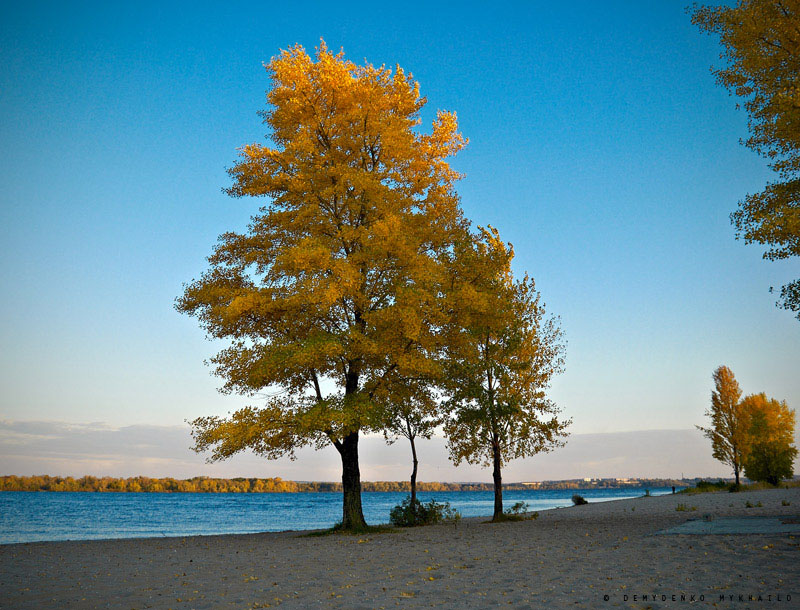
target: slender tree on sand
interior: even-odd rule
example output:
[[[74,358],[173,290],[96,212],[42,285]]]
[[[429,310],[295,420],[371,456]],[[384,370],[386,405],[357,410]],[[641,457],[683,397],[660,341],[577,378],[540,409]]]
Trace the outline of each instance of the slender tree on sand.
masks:
[[[546,316],[545,308],[531,278],[514,280],[510,266],[514,250],[501,241],[496,229],[484,229],[470,242],[456,251],[452,302],[459,312],[447,344],[447,378],[450,385],[450,414],[445,425],[451,456],[456,464],[463,460],[492,467],[495,497],[493,520],[503,519],[502,466],[510,460],[535,454],[561,445],[570,421],[558,420],[559,409],[544,395],[551,378],[563,368],[564,346],[556,319]]]

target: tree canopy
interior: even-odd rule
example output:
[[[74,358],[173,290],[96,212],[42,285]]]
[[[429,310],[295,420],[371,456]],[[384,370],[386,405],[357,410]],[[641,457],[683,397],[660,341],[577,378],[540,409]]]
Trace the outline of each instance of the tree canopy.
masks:
[[[569,421],[558,421],[558,409],[544,394],[553,375],[562,370],[564,349],[561,332],[556,319],[546,316],[545,308],[531,278],[514,280],[510,266],[514,250],[501,240],[496,230],[489,226],[456,251],[452,302],[459,311],[458,321],[451,326],[446,351],[446,372],[450,413],[445,426],[451,455],[456,464],[462,461],[492,466],[495,492],[494,520],[502,517],[502,465],[513,459],[532,455],[559,445]]]
[[[210,269],[188,285],[176,304],[179,311],[196,316],[212,338],[229,340],[229,346],[211,359],[227,390],[252,395],[267,390],[277,393],[264,406],[243,408],[229,417],[201,417],[192,422],[197,451],[213,448],[212,459],[222,459],[247,448],[271,458],[290,453],[302,445],[332,443],[341,454],[343,466],[343,528],[363,527],[357,445],[360,432],[384,430],[387,404],[408,390],[405,381],[435,378],[446,307],[442,307],[442,282],[447,278],[446,255],[467,231],[453,183],[460,177],[446,161],[465,145],[453,113],[439,111],[429,134],[419,133],[419,112],[425,103],[416,81],[400,69],[353,64],[341,53],[333,54],[322,42],[313,58],[299,45],[282,52],[266,66],[271,82],[264,118],[272,145],[250,144],[242,148],[240,160],[228,171],[233,179],[230,195],[269,198],[244,233],[223,233],[209,259]]]
[[[768,159],[771,167],[778,173],[778,179],[766,185],[763,191],[745,196],[731,217],[737,232],[748,243],[755,242],[768,246],[763,258],[771,260],[800,256],[800,3],[796,0],[741,0],[734,6],[695,6],[691,20],[705,32],[719,35],[723,50],[720,57],[726,64],[713,70],[719,84],[744,99],[744,106],[749,115],[750,136],[745,143],[749,148]],[[800,278],[782,286],[780,305],[800,316]]]
[[[715,389],[712,393],[711,408],[704,413],[711,419],[711,426],[707,428],[696,426],[712,441],[713,457],[733,467],[738,487],[742,469],[749,479],[777,484],[780,479],[792,477],[792,465],[798,451],[792,446],[796,413],[788,408],[786,402],[768,398],[764,393],[749,395],[742,399],[742,391],[731,370],[725,366],[720,366],[714,372]]]
[[[430,439],[436,429],[442,422],[442,403],[435,390],[441,385],[439,381],[428,380],[424,383],[416,383],[412,380],[406,380],[404,393],[396,392],[386,406],[386,423],[384,434],[387,442],[391,444],[399,437],[404,437],[409,441],[412,457],[412,466],[410,482],[409,514],[413,522],[417,509],[420,505],[416,497],[418,468],[419,463],[416,444],[418,438]]]
[[[711,426],[707,428],[697,426],[712,443],[712,454],[715,459],[729,465],[733,468],[737,486],[740,482],[740,475],[748,446],[749,422],[747,411],[743,409],[740,403],[742,392],[731,370],[726,366],[720,366],[713,373],[715,388],[712,392],[711,401],[711,407],[704,414],[711,419]]]
[[[763,393],[746,396],[742,401],[742,408],[748,413],[749,427],[749,450],[744,463],[745,473],[749,479],[777,485],[781,479],[793,477],[793,462],[798,453],[794,445],[795,412],[789,408],[786,402],[769,398]]]

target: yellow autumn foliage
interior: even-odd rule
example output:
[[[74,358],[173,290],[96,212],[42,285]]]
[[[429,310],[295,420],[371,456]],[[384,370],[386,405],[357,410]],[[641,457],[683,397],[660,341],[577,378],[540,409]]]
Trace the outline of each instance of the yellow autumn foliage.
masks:
[[[345,498],[344,524],[359,523],[355,498],[358,490],[358,433],[385,429],[392,406],[408,395],[410,379],[420,389],[439,375],[444,326],[453,308],[446,304],[449,255],[457,242],[469,238],[453,183],[460,177],[447,163],[465,144],[454,113],[438,112],[429,133],[421,133],[419,113],[425,103],[416,81],[399,67],[357,65],[321,43],[313,58],[299,45],[283,51],[265,66],[271,82],[263,115],[271,142],[244,145],[237,163],[229,170],[233,182],[228,191],[233,197],[264,197],[265,202],[244,233],[224,233],[209,259],[210,269],[188,285],[176,304],[179,311],[196,316],[211,337],[227,340],[229,345],[212,359],[225,391],[253,394],[267,390],[277,395],[263,407],[247,407],[227,417],[201,417],[192,422],[197,450],[213,449],[212,459],[222,459],[247,448],[271,458],[286,454],[305,444],[333,443],[342,455]]]

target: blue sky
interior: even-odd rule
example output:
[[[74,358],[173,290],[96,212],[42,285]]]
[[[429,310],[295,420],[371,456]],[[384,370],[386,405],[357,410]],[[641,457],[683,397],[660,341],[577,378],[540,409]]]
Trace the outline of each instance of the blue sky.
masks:
[[[264,139],[259,116],[268,82],[261,63],[297,42],[312,50],[321,37],[355,61],[401,66],[415,75],[429,103],[422,115],[428,125],[438,108],[456,111],[469,145],[452,163],[467,176],[458,186],[466,214],[475,224],[493,224],[516,249],[515,271],[531,273],[551,312],[560,315],[568,343],[566,372],[555,381],[551,395],[574,421],[574,433],[687,428],[702,422],[717,365],[730,365],[746,393],[762,391],[800,406],[800,322],[776,307],[769,291],[800,275],[798,261],[763,262],[760,248],[736,241],[728,217],[744,194],[759,190],[771,176],[763,161],[738,143],[746,133],[746,116],[708,71],[719,55],[718,42],[693,28],[681,2],[473,3],[363,4],[199,3],[4,3],[0,9],[0,291],[0,387],[0,419],[173,426],[200,415],[221,414],[253,400],[221,396],[204,360],[217,351],[195,323],[172,309],[182,284],[199,275],[218,233],[243,228],[259,202],[230,199],[221,192],[239,146]]]

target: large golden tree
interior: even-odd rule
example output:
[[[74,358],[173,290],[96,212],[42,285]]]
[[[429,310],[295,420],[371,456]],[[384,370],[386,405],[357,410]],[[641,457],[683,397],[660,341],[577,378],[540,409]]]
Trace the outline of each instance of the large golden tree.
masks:
[[[328,50],[323,41],[313,58],[300,45],[283,52],[266,66],[271,82],[264,117],[272,144],[245,145],[239,161],[231,170],[231,196],[265,197],[265,203],[244,233],[224,233],[209,259],[210,267],[201,278],[190,283],[177,303],[178,310],[196,316],[212,338],[227,339],[230,345],[212,359],[226,391],[254,394],[267,390],[274,394],[265,405],[244,408],[227,417],[201,417],[192,422],[197,450],[213,449],[211,459],[223,459],[246,448],[271,458],[293,453],[298,446],[333,444],[342,458],[343,529],[363,528],[358,444],[360,432],[384,430],[388,406],[397,403],[407,391],[408,379],[420,384],[437,377],[443,315],[444,260],[466,230],[453,184],[459,177],[446,160],[464,146],[454,114],[439,111],[429,134],[419,133],[420,111],[425,102],[414,79],[402,70],[356,64]]]

